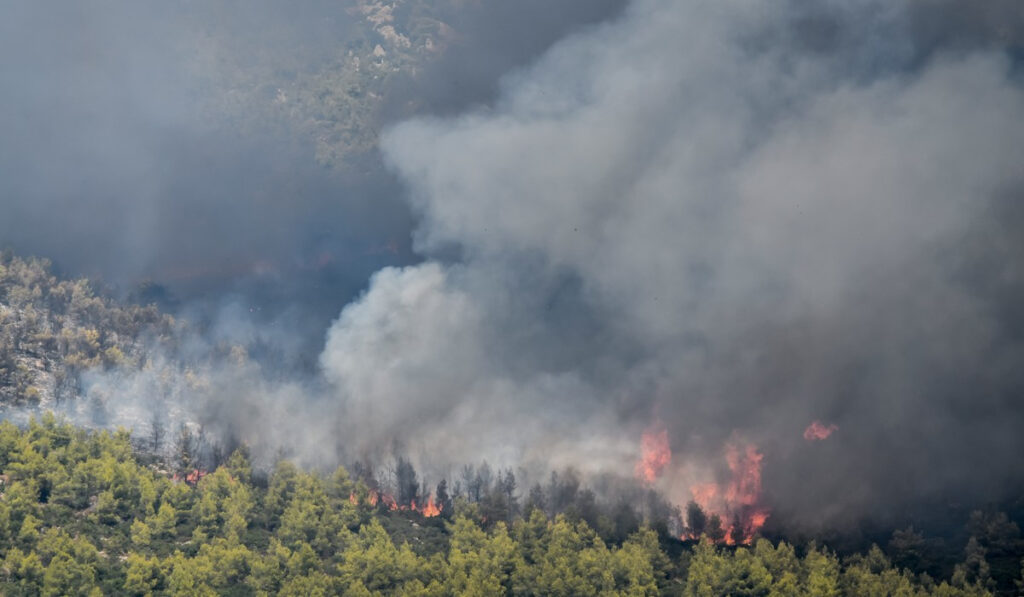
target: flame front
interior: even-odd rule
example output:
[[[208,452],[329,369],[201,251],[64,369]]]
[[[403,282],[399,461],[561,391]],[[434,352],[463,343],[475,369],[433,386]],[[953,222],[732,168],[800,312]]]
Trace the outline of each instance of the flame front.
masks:
[[[442,505],[435,502],[433,495],[428,497],[426,502],[421,505],[417,504],[416,500],[411,500],[410,505],[406,506],[399,505],[394,497],[389,493],[376,490],[370,490],[367,496],[366,503],[374,507],[379,504],[391,511],[410,511],[417,512],[427,518],[439,516],[442,510]],[[350,502],[354,504],[358,504],[358,497],[355,493],[351,493],[349,497]]]
[[[656,423],[642,433],[641,446],[641,459],[636,466],[636,476],[647,483],[652,483],[660,476],[671,460],[671,453],[667,429],[661,423]]]
[[[725,445],[724,455],[730,474],[728,483],[706,482],[691,483],[689,488],[693,501],[709,516],[717,516],[724,532],[723,542],[730,545],[750,543],[755,535],[765,524],[770,512],[760,505],[763,457],[755,444],[731,442]],[[652,484],[664,475],[672,460],[668,431],[663,423],[656,421],[641,434],[641,457],[635,468],[636,477],[647,484]],[[680,475],[690,476],[685,470],[669,470],[671,487],[671,477],[678,479]],[[699,539],[688,532],[683,535],[683,539]],[[675,468],[680,469],[686,464],[682,463]]]
[[[718,516],[725,534],[723,542],[729,545],[742,544],[750,544],[755,534],[765,525],[770,511],[760,506],[761,483],[761,471],[763,456],[754,444],[739,445],[731,443],[726,446],[725,455],[731,477],[728,483],[723,485],[709,482],[691,485],[690,490],[694,502],[710,516]],[[683,535],[684,539],[699,539],[689,533]]]
[[[742,449],[732,443],[726,446],[726,457],[729,468],[732,474],[732,478],[726,493],[726,502],[733,505],[752,506],[756,504],[761,492],[761,465],[763,457],[753,444],[749,444]]]
[[[374,506],[381,504],[389,510],[395,510],[399,509],[398,505],[395,499],[392,495],[385,492],[380,492],[376,490],[371,490],[369,496],[369,503]]]
[[[726,450],[726,458],[733,477],[726,493],[726,508],[732,515],[732,520],[727,527],[726,542],[732,544],[749,544],[755,534],[767,521],[768,511],[758,507],[761,491],[761,471],[763,456],[752,443],[742,448],[730,443]]]
[[[441,507],[435,503],[433,496],[430,496],[427,501],[418,511],[425,517],[435,517],[441,514]]]

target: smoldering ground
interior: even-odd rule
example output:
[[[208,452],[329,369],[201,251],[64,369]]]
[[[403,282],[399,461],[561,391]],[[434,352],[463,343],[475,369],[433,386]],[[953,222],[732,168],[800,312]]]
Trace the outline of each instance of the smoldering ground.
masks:
[[[687,501],[691,483],[721,473],[725,443],[755,442],[764,454],[765,499],[777,517],[830,525],[922,499],[996,497],[1020,488],[1023,410],[1021,191],[1024,126],[1020,70],[1021,12],[1014,3],[994,3],[966,14],[957,3],[828,2],[814,3],[634,1],[611,22],[589,17],[533,64],[513,71],[477,100],[461,96],[463,111],[444,110],[384,129],[383,156],[403,185],[402,226],[413,238],[408,261],[379,270],[327,331],[321,377],[294,383],[211,370],[218,382],[183,397],[227,433],[252,443],[263,439],[309,462],[402,450],[428,468],[485,457],[499,465],[577,466],[584,471],[632,473],[644,427],[659,419],[668,429],[674,459],[658,483],[677,503]],[[341,239],[362,213],[341,201],[323,211]],[[810,444],[801,433],[813,419],[839,427],[828,439]],[[128,380],[94,382],[116,401]]]

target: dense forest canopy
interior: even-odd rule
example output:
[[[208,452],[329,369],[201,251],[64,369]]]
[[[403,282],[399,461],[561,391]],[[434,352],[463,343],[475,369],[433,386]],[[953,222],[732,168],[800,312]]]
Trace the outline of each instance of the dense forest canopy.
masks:
[[[22,429],[0,422],[0,558],[0,587],[5,595],[253,595],[608,595],[833,595],[982,596],[997,588],[1012,592],[1020,572],[995,571],[986,558],[1020,547],[1019,529],[1002,518],[978,525],[949,581],[936,579],[923,570],[925,556],[912,530],[894,535],[887,553],[878,547],[841,558],[827,548],[758,539],[750,546],[722,549],[708,537],[682,544],[625,515],[598,514],[578,495],[552,518],[547,513],[558,496],[533,491],[520,512],[516,493],[503,480],[450,497],[442,485],[437,490],[441,511],[426,513],[374,498],[376,489],[341,468],[328,475],[309,474],[282,460],[268,476],[253,471],[243,451],[234,452],[218,470],[203,474],[174,474],[135,457],[128,432],[85,431],[47,416]],[[406,507],[414,497],[398,494]]]

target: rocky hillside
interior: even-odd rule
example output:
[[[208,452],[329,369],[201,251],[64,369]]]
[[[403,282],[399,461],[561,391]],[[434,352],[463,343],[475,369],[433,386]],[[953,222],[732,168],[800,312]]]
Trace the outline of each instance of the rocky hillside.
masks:
[[[60,401],[76,395],[78,374],[87,369],[140,365],[144,359],[144,340],[170,339],[175,323],[172,317],[163,314],[154,306],[124,305],[96,293],[86,279],[63,280],[53,274],[48,261],[40,259],[22,259],[6,251],[0,254],[0,405],[51,407]]]
[[[414,77],[426,63],[440,55],[457,33],[444,20],[467,4],[459,0],[428,2],[421,0],[345,0],[339,10],[326,10],[318,17],[327,33],[319,40],[291,31],[287,22],[278,21],[268,24],[274,31],[255,36],[229,22],[211,17],[210,9],[197,9],[194,14],[194,38],[189,45],[196,71],[208,80],[210,98],[207,107],[212,122],[236,121],[241,128],[275,127],[298,135],[299,142],[312,144],[318,162],[329,167],[350,167],[375,148],[383,100],[395,76]]]

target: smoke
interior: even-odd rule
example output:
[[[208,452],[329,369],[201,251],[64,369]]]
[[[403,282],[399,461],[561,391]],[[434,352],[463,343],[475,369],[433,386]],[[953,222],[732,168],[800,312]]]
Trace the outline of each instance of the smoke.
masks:
[[[423,2],[312,1],[295,8],[264,0],[241,4],[227,0],[198,3],[176,0],[156,6],[113,0],[83,8],[64,2],[46,5],[21,0],[4,5],[0,30],[0,211],[0,247],[52,259],[61,272],[102,281],[120,296],[150,303],[236,337],[229,324],[267,328],[260,335],[289,355],[280,365],[309,374],[323,345],[323,331],[380,267],[417,262],[410,243],[414,221],[394,176],[383,168],[376,142],[379,127],[411,114],[442,113],[493,100],[501,73],[529,62],[567,31],[600,20],[620,10],[625,0],[562,0],[508,8],[505,3],[446,0]],[[381,15],[395,19],[388,25],[417,45],[394,48],[373,23]],[[388,47],[385,59],[373,55],[379,44]]]
[[[112,0],[86,6],[65,2],[46,4],[18,1],[5,3],[0,26],[0,164],[0,245],[25,254],[51,258],[63,272],[101,279],[127,296],[142,282],[150,284],[143,300],[160,299],[165,307],[182,306],[207,318],[234,301],[261,308],[269,320],[289,315],[293,328],[319,335],[338,309],[361,289],[371,272],[385,265],[412,261],[408,240],[411,218],[391,177],[382,172],[372,149],[355,148],[345,164],[318,163],[314,126],[307,123],[310,99],[289,96],[288,81],[304,83],[323,71],[343,71],[351,60],[339,39],[357,43],[360,23],[340,3],[315,1],[294,10],[273,2],[165,2],[158,5]],[[328,99],[334,101],[341,85],[330,81]],[[326,115],[328,124],[344,116]]]
[[[445,50],[414,76],[401,75],[392,88],[385,107],[386,119],[405,119],[411,114],[454,115],[471,108],[492,104],[500,94],[501,76],[529,64],[556,42],[567,35],[590,27],[620,15],[627,4],[627,0],[523,0],[513,3],[506,3],[484,0],[456,1],[450,2],[433,2],[433,8],[445,25],[440,40]]]
[[[324,329],[378,268],[417,262],[409,244],[414,221],[393,176],[382,168],[376,144],[377,129],[400,115],[455,110],[466,94],[440,91],[460,71],[460,89],[474,89],[472,102],[488,102],[501,73],[531,60],[567,30],[609,16],[624,0],[559,0],[510,11],[502,2],[315,0],[297,7],[266,0],[242,3],[225,0],[198,3],[179,0],[154,4],[109,0],[85,7],[66,2],[46,4],[17,0],[0,8],[0,131],[0,246],[52,259],[62,271],[104,280],[128,296],[141,282],[149,285],[143,298],[208,319],[235,302],[258,308],[262,322],[288,317],[316,355]],[[388,18],[396,39],[435,48],[392,46],[376,22]],[[384,59],[372,54],[379,44],[387,48]]]
[[[1020,40],[1020,10],[1005,4],[1006,19],[972,19],[969,35],[925,23],[955,8],[868,2],[780,7],[763,2],[660,2],[635,1],[620,20],[566,37],[532,66],[507,76],[496,104],[452,117],[415,119],[388,129],[382,143],[387,159],[404,182],[419,220],[414,244],[427,263],[377,273],[365,295],[345,308],[329,333],[322,366],[352,415],[348,435],[364,442],[402,441],[451,458],[474,455],[554,458],[630,472],[643,428],[656,418],[666,423],[679,471],[717,460],[732,437],[755,442],[765,453],[764,487],[777,512],[832,523],[924,498],[994,495],[1020,484],[1022,353],[1018,299],[1021,295],[1020,199],[1024,150],[1024,94],[1005,40]],[[818,418],[839,426],[830,441],[810,444],[801,437],[807,425]],[[665,481],[677,500],[687,500],[689,477]],[[1001,34],[985,34],[984,22],[998,23]]]
[[[199,419],[212,437],[260,439],[270,456],[278,449],[309,462],[338,459],[333,443],[311,434],[311,421],[327,435],[340,411],[310,372],[330,321],[380,267],[417,262],[410,245],[413,217],[392,174],[381,168],[375,130],[392,119],[412,113],[449,112],[493,100],[501,74],[531,61],[567,31],[610,17],[624,6],[624,0],[539,2],[510,11],[504,3],[315,1],[294,7],[266,1],[163,2],[159,7],[112,0],[88,7],[18,1],[4,5],[0,27],[0,189],[0,246],[51,258],[63,273],[89,276],[114,285],[114,290],[141,301],[156,300],[191,322],[184,352],[157,345],[146,349],[151,361],[139,371],[92,372],[82,378],[84,399],[67,412],[78,420],[148,430],[157,412],[171,431],[179,423]],[[436,49],[392,47],[372,19],[391,18],[398,35],[419,43],[417,27]],[[215,357],[223,346],[246,346],[252,361],[238,366]],[[386,58],[370,60],[378,44],[386,47]],[[458,76],[460,89],[453,93],[445,82]]]
[[[1024,102],[1019,71],[1024,26],[1017,2],[994,2],[966,12],[959,3],[701,1],[565,2],[434,4],[440,58],[392,79],[380,111],[362,114],[373,125],[346,140],[362,150],[344,164],[309,135],[341,135],[346,126],[292,118],[317,102],[286,83],[342,76],[352,47],[373,48],[349,3],[311,3],[304,10],[169,3],[154,12],[115,1],[81,14],[18,2],[0,23],[1,128],[0,241],[56,258],[65,268],[135,281],[148,276],[182,294],[206,335],[136,371],[93,372],[82,381],[86,400],[76,407],[139,428],[153,412],[167,413],[168,427],[196,418],[217,438],[250,442],[259,460],[282,454],[313,465],[400,451],[430,471],[484,458],[499,466],[635,474],[644,429],[664,425],[673,455],[658,484],[677,504],[689,500],[695,484],[728,475],[726,446],[758,446],[764,492],[775,518],[831,525],[919,500],[989,498],[1020,487],[1024,380],[1022,185]],[[276,366],[309,349],[309,333],[314,328],[321,375],[284,376]],[[222,345],[271,345],[265,358],[207,358]],[[807,442],[802,434],[814,420],[836,426],[827,440]],[[324,336],[324,317],[297,327],[310,311],[338,316]],[[417,13],[420,3],[396,3],[396,13]]]

